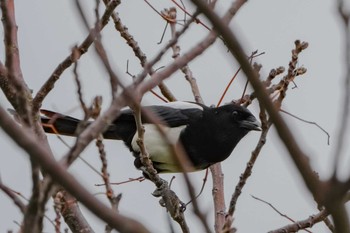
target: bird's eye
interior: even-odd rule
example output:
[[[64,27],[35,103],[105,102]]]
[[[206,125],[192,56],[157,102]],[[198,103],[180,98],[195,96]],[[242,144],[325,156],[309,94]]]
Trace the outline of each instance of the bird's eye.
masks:
[[[233,117],[236,117],[240,114],[236,111],[233,111],[232,114]]]

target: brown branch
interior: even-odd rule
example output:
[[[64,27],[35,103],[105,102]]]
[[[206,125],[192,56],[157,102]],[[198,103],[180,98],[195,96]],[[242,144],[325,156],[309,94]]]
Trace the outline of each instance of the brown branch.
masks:
[[[214,217],[215,221],[214,225],[215,231],[216,233],[221,232],[222,229],[225,223],[226,210],[224,194],[224,174],[220,163],[217,163],[209,167],[210,170],[212,175],[212,194],[214,206]]]
[[[227,43],[228,47],[242,66],[242,68],[257,94],[259,101],[264,107],[270,115],[272,121],[276,127],[279,136],[288,150],[289,154],[300,173],[305,184],[313,195],[315,200],[321,205],[325,205],[328,211],[332,214],[335,224],[336,229],[340,232],[349,232],[349,220],[343,203],[340,201],[347,190],[335,180],[333,179],[327,182],[323,182],[319,181],[318,177],[313,171],[310,165],[308,157],[301,149],[297,143],[289,128],[281,117],[265,90],[264,85],[258,80],[257,75],[251,67],[245,56],[241,46],[232,32],[220,19],[215,13],[211,10],[200,0],[192,0],[197,6],[215,26],[216,30],[220,33]]]
[[[112,94],[112,100],[114,103],[115,99],[118,103],[119,100],[116,100],[117,97],[117,90],[118,86],[124,87],[123,86],[119,81],[119,79],[116,74],[113,70],[110,64],[108,57],[104,48],[100,40],[100,36],[99,31],[100,23],[96,21],[95,29],[96,27],[96,36],[95,34],[96,39],[93,41],[96,49],[97,54],[104,66],[109,75],[110,79],[111,88]],[[64,161],[65,165],[68,166],[79,156],[80,152],[74,153],[74,152],[79,144],[78,142],[79,140],[79,136],[76,143],[73,148],[71,148],[70,152],[64,157],[62,161]],[[136,99],[142,98],[140,97],[142,96],[138,96],[126,89],[123,93],[130,99],[132,104]],[[98,134],[94,134],[95,138],[101,134],[102,130],[97,131]],[[86,20],[84,14],[80,15],[85,23]],[[86,144],[84,146],[83,144],[81,149],[85,148],[90,141]],[[77,7],[80,8],[80,5],[78,0],[77,3]],[[84,117],[87,120],[89,116],[90,118],[90,113],[89,115]],[[108,6],[107,9],[109,8]],[[99,109],[98,112],[99,114]]]
[[[324,224],[327,226],[330,231],[330,232],[334,233],[335,232],[335,228],[331,220],[327,217],[323,219]],[[317,207],[320,212],[325,211],[325,208],[322,206],[317,206]],[[348,201],[344,201],[345,204]]]
[[[7,99],[11,104],[13,106],[17,105],[16,104],[16,91],[12,84],[9,81],[8,77],[8,73],[7,69],[1,61],[0,64],[0,87],[5,95]]]
[[[54,228],[55,226],[55,231],[56,233],[60,233],[61,232],[60,227],[61,229],[61,215],[62,203],[61,198],[62,200],[62,194],[61,192],[57,192],[54,196],[53,198],[53,202],[54,202],[53,206],[56,216],[54,220],[55,223]]]
[[[114,118],[118,116],[120,108],[125,106],[127,102],[127,96],[129,99],[130,95],[129,93],[137,93],[141,95],[148,91],[147,87],[151,89],[157,85],[163,80],[168,77],[170,72],[175,72],[177,65],[181,66],[181,62],[186,63],[192,59],[197,56],[206,48],[213,43],[215,39],[215,35],[210,35],[205,39],[203,43],[196,47],[196,50],[190,54],[194,54],[188,58],[185,56],[189,54],[182,55],[182,60],[177,60],[180,62],[174,62],[174,65],[170,67],[167,71],[162,73],[162,75],[158,75],[159,72],[154,75],[158,78],[153,78],[142,83],[134,88],[130,87],[125,90],[118,100],[113,101],[111,107],[100,117],[85,130],[80,134],[75,145],[69,153],[72,158],[76,158],[85,147],[110,123]],[[143,76],[138,79],[142,80]]]
[[[231,217],[226,219],[225,229],[229,229],[229,225],[234,214],[237,201],[241,193],[243,188],[251,174],[255,163],[262,148],[266,142],[266,137],[271,125],[271,123],[267,118],[265,110],[259,102],[260,106],[260,120],[262,124],[262,131],[261,136],[257,145],[254,151],[253,151],[250,159],[243,174],[241,174],[240,179],[231,198],[228,214]],[[289,83],[293,80],[298,69],[294,68],[290,68],[289,72],[286,76],[282,78],[278,86],[279,88],[274,87],[277,90],[284,93],[284,97],[287,90]],[[280,68],[276,70],[271,70],[269,75],[263,83],[266,89],[270,87],[272,79],[274,79],[278,74],[282,73],[284,69]],[[249,105],[252,99],[252,95],[254,95],[254,92],[250,95],[245,97],[244,101],[246,106]],[[292,62],[289,64],[296,64],[297,58],[297,54],[293,54],[292,58]],[[254,69],[259,73],[260,66]],[[278,99],[280,106],[283,98]]]
[[[83,232],[94,233],[94,232],[90,225],[85,218],[80,209],[77,200],[71,195],[65,191],[62,190],[56,194],[56,197],[60,203],[60,212],[65,222],[69,227],[72,232]]]
[[[162,196],[161,203],[166,207],[170,214],[173,219],[179,224],[181,228],[184,233],[188,233],[190,232],[184,216],[182,208],[183,204],[174,192],[169,188],[168,183],[164,180],[160,178],[153,166],[152,162],[149,157],[149,155],[144,144],[144,136],[145,130],[142,124],[141,117],[141,109],[139,105],[135,107],[134,112],[135,120],[137,128],[137,132],[138,136],[137,141],[140,151],[140,158],[142,163],[144,167],[143,169],[145,173],[153,183],[157,186],[157,190],[152,195],[158,196]]]
[[[102,177],[105,185],[106,191],[106,195],[111,205],[113,211],[118,211],[118,207],[121,196],[122,195],[119,195],[115,196],[114,191],[111,186],[110,179],[109,180],[108,165],[107,158],[105,148],[104,150],[103,138],[101,134],[97,139],[96,141],[96,145],[99,151],[100,157],[102,164],[101,173],[102,171]]]
[[[15,17],[15,9],[14,0],[1,0],[0,5],[2,12],[2,21],[4,29],[5,58],[5,65],[7,69],[7,73],[8,83],[14,88],[15,92],[15,101],[11,103],[16,110],[23,122],[23,123],[30,127],[33,123],[30,106],[32,99],[31,92],[27,86],[23,78],[21,70],[20,61],[19,51],[17,37],[17,27]],[[10,101],[12,98],[9,98]]]
[[[144,110],[143,112],[144,116],[157,125],[157,129],[162,135],[167,144],[168,144],[172,154],[177,164],[182,172],[191,201],[193,205],[193,210],[195,214],[199,219],[203,226],[205,230],[205,232],[210,233],[211,231],[205,216],[200,210],[199,205],[196,198],[197,198],[194,188],[188,176],[188,172],[192,166],[184,149],[181,144],[173,145],[168,137],[165,133],[161,126],[161,120],[153,113],[149,111]],[[162,196],[162,201],[167,208],[171,215],[173,219],[179,223],[183,230],[187,230],[187,225],[183,221],[185,220],[182,213],[185,209],[186,205],[181,201],[178,198],[174,192],[170,190],[169,185],[163,180],[158,180],[157,174],[151,175],[150,179],[157,185],[157,189],[152,195],[158,196]],[[141,136],[143,137],[142,123],[140,117],[136,117],[136,125],[138,125],[138,130],[140,130]],[[151,162],[146,157],[144,162],[147,169],[148,165],[151,172],[153,168]],[[144,147],[142,138],[138,143],[140,147]],[[142,148],[143,153],[147,153],[146,149]],[[139,111],[136,107],[135,114]],[[149,175],[147,171],[145,173]]]
[[[270,70],[270,72],[266,80],[262,82],[265,88],[266,88],[266,92],[270,95],[271,95],[276,92],[279,92],[284,84],[283,78],[281,79],[279,83],[271,86],[273,78],[274,80],[275,78],[275,77],[281,74],[285,71],[285,68],[281,66],[276,69],[274,69]],[[249,95],[245,95],[239,102],[244,106],[248,106],[253,100],[257,98],[255,91]]]
[[[133,178],[127,178],[129,179],[124,181],[118,182],[112,182],[109,184],[114,185],[120,185],[128,183],[134,182],[136,181],[141,182],[145,181],[145,177],[143,176],[139,176],[141,177]],[[106,184],[95,184],[95,186],[103,186]]]
[[[94,40],[95,50],[97,54],[104,66],[108,74],[109,74],[110,82],[112,97],[113,100],[116,96],[118,88],[119,85],[123,87],[119,81],[119,79],[116,74],[113,70],[108,58],[106,51],[101,41],[101,35],[100,33],[101,29],[99,29],[100,25],[99,20],[99,14],[97,8],[98,10],[99,1],[97,1],[96,4],[95,13],[96,17],[95,28],[97,28],[96,39]],[[80,15],[83,20],[85,24],[86,29],[88,30],[89,28],[87,24],[87,20],[82,9],[80,5],[80,2],[76,0],[76,4],[78,7],[80,14]],[[111,15],[113,13],[113,9],[112,11]]]
[[[213,185],[212,193],[213,197],[214,207],[214,213],[215,225],[214,223],[215,232],[221,232],[224,226],[225,222],[225,215],[226,210],[224,194],[224,174],[223,174],[221,165],[222,164],[218,163],[209,167],[212,175]],[[223,18],[222,17],[223,22],[228,24],[243,5],[247,0],[239,0],[234,2],[225,14]],[[217,35],[215,31],[212,31],[204,41],[202,41],[203,44],[209,46],[211,42],[214,42]]]
[[[31,92],[25,84],[21,71],[18,45],[17,38],[17,26],[15,21],[14,2],[10,0],[11,1],[2,1],[0,3],[4,19],[3,22],[5,33],[5,40],[4,38],[6,53],[6,62],[5,62],[7,69],[1,72],[6,72],[8,82],[13,88],[15,92],[13,105],[16,110],[17,115],[25,126],[30,127],[33,125],[33,121],[30,106],[32,99]],[[34,160],[30,159],[32,171],[32,179],[33,183],[32,192],[32,196],[29,201],[29,203],[24,214],[24,219],[22,225],[23,232],[29,232],[29,228],[35,231],[42,229],[42,222],[44,214],[44,203],[40,201],[40,185],[39,166]]]
[[[211,31],[204,39],[192,48],[189,52],[185,53],[172,63],[162,70],[156,73],[152,77],[152,79],[148,80],[137,87],[138,92],[144,93],[152,89],[155,85],[159,83],[181,68],[200,55],[209,47],[214,43],[217,37],[217,33],[215,31]],[[166,48],[165,48],[150,62],[146,64],[142,73],[137,76],[135,82],[138,83],[143,80],[154,63],[159,60],[159,56],[160,57],[167,51],[167,47],[173,45],[171,44],[176,43],[176,41],[171,40],[168,44]],[[229,23],[235,14],[246,1],[247,0],[239,0],[232,4],[232,5],[227,12],[222,18],[223,22]]]
[[[346,9],[347,5],[344,0],[338,0],[338,14],[342,20],[345,40],[345,57],[346,73],[344,77],[344,86],[343,84],[344,89],[343,104],[341,108],[342,110],[342,114],[339,122],[337,139],[338,139],[333,155],[334,161],[334,167],[333,174],[334,178],[337,176],[338,166],[341,165],[340,162],[341,154],[343,150],[343,146],[347,138],[346,133],[348,129],[349,122],[350,106],[350,90],[349,92],[350,84],[350,32],[349,28],[350,22],[350,15]]]
[[[232,77],[228,84],[226,86],[216,106],[219,107],[221,104],[225,96],[231,85],[236,78],[240,71],[241,71],[241,67],[239,67]],[[251,63],[252,61],[252,59],[265,53],[261,53],[257,55],[255,54],[257,54],[257,50],[253,52],[252,53],[248,58]],[[242,102],[243,97],[245,94],[245,93],[247,86],[247,82],[244,89],[244,90],[242,94],[242,97],[240,102]]]
[[[200,0],[192,0],[197,6],[208,18],[214,25],[215,29],[220,33],[225,40],[229,49],[241,65],[243,70],[254,89],[259,100],[269,114],[273,123],[276,127],[278,133],[288,150],[294,162],[301,174],[304,180],[306,185],[318,200],[320,199],[320,193],[318,192],[320,188],[320,183],[317,176],[313,172],[308,161],[308,157],[300,148],[290,130],[278,112],[265,90],[264,86],[258,78],[248,61],[238,41],[232,32],[216,14],[211,10]]]
[[[289,233],[296,232],[300,230],[304,230],[307,231],[306,228],[310,228],[316,224],[324,220],[329,214],[325,209],[317,214],[311,216],[304,220],[294,222],[294,223],[280,228],[275,230],[269,231],[269,233]]]
[[[322,131],[327,135],[327,144],[330,145],[330,134],[317,123],[312,121],[305,120],[297,116],[282,109],[280,109],[280,111],[299,120],[306,123],[314,125]]]
[[[262,108],[261,107],[260,114],[260,118],[262,125],[262,130],[260,138],[255,148],[251,154],[251,156],[244,171],[241,175],[239,181],[231,198],[229,206],[228,214],[232,219],[234,214],[237,201],[242,191],[242,190],[251,174],[252,174],[252,170],[257,159],[263,146],[265,145],[266,141],[267,134],[270,128],[272,122],[268,122],[266,114],[264,109]],[[225,224],[227,230],[228,226],[226,225],[230,223],[228,222]]]
[[[107,6],[105,11],[99,23],[95,28],[91,29],[89,34],[83,42],[77,48],[79,52],[78,54],[73,54],[73,52],[63,61],[58,65],[50,77],[40,89],[36,95],[33,101],[33,112],[37,112],[39,110],[44,99],[49,93],[53,89],[54,85],[59,79],[63,72],[74,63],[78,59],[88,51],[88,49],[94,41],[99,32],[101,31],[108,22],[109,18],[113,12],[114,9],[120,4],[120,0],[111,0]],[[76,60],[72,59],[75,58]]]
[[[17,196],[15,192],[4,184],[2,182],[0,178],[0,188],[8,197],[12,199],[12,200],[22,213],[24,214],[26,210],[26,206]]]
[[[141,66],[145,68],[147,63],[147,57],[142,51],[138,44],[134,38],[129,32],[127,27],[121,22],[121,20],[117,14],[113,13],[111,16],[114,22],[114,25],[117,31],[119,31],[122,38],[124,38],[127,43],[132,49],[133,50],[135,55],[140,61]],[[166,85],[162,82],[161,82],[157,85],[160,89],[162,94],[170,101],[175,101],[176,99],[175,97]],[[152,67],[153,66],[151,66],[147,68],[147,73],[145,74],[149,74],[152,76],[155,72]],[[110,0],[103,0],[103,1],[105,5],[109,4]]]
[[[81,82],[79,78],[78,71],[78,63],[77,58],[79,55],[78,49],[76,48],[77,47],[73,48],[72,54],[73,60],[75,60],[73,71],[74,77],[75,83],[76,81],[77,88],[78,100],[79,98],[80,105],[83,111],[85,116],[88,116],[88,108],[87,108],[83,98]]]
[[[41,193],[41,186],[40,182],[41,182],[39,175],[40,171],[39,168],[39,164],[32,158],[30,158],[31,163],[32,177],[33,184],[31,197],[29,200],[29,204],[27,205],[26,212],[25,212],[22,224],[22,228],[23,232],[28,233],[33,232],[42,231],[43,225],[43,219],[45,210],[45,206],[46,202],[41,199],[42,194]]]
[[[201,25],[209,31],[211,31],[210,27],[209,27],[203,23],[200,19],[198,19],[196,15],[193,14],[193,15],[188,12],[184,7],[179,4],[174,0],[170,0],[185,13],[185,22],[186,20],[186,15],[191,16],[189,17],[194,18],[195,23],[196,23]]]
[[[32,158],[38,162],[44,170],[48,174],[52,177],[52,179],[72,194],[83,204],[100,218],[120,232],[136,233],[149,232],[145,227],[138,222],[129,218],[123,216],[112,211],[99,201],[92,195],[71,175],[60,165],[52,157],[46,147],[42,147],[41,145],[35,137],[33,137],[32,133],[25,128],[20,127],[9,117],[4,109],[0,107],[0,125],[5,132],[14,140],[16,144],[25,150],[30,156]]]
[[[181,72],[185,75],[185,79],[187,80],[190,85],[195,101],[195,102],[200,103],[204,103],[200,93],[200,90],[197,84],[197,82],[193,75],[193,74],[188,64],[186,64],[186,65],[180,68]],[[192,18],[188,21],[186,23],[181,31],[181,34],[177,32],[176,33],[175,24],[170,22],[172,37],[174,41],[177,41],[179,37],[183,34],[194,21],[197,16],[198,16],[198,12],[196,12]],[[172,57],[173,59],[177,59],[180,55],[181,48],[180,47],[177,43],[174,43],[171,47],[173,51],[173,55]],[[176,20],[176,8],[170,8],[169,11],[169,15],[172,19]]]
[[[285,68],[282,66],[279,67],[275,69],[270,70],[269,74],[265,82],[264,83],[265,86],[268,87],[272,84],[272,80],[276,78],[275,77],[281,74],[285,71]]]
[[[275,206],[271,204],[271,203],[264,200],[255,196],[251,195],[252,198],[264,203],[269,206],[282,217],[285,218],[291,222],[295,223],[295,219],[294,221],[292,218],[278,210]],[[309,230],[304,229],[305,231],[310,232]]]

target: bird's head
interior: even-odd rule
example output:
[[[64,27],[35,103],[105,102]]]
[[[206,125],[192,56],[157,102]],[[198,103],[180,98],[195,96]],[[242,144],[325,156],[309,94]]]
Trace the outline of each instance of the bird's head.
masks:
[[[247,132],[253,130],[257,131],[261,131],[261,125],[260,123],[248,109],[244,107],[234,103],[230,103],[217,108],[217,112],[220,113],[225,116],[226,120],[228,118],[230,121],[232,123],[237,127],[247,131]]]

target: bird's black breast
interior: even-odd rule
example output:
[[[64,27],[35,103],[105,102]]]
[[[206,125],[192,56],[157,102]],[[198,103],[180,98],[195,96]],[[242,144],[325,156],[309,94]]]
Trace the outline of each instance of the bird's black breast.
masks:
[[[211,165],[224,160],[230,155],[237,144],[247,133],[249,131],[242,130],[233,120],[230,114],[223,112],[218,112],[217,109],[211,109],[207,108],[204,112],[202,117],[191,121],[181,134],[180,140],[194,166],[199,169],[203,169]]]

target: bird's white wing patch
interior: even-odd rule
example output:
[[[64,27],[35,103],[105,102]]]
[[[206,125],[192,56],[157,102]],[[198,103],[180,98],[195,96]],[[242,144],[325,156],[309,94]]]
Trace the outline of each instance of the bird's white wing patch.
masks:
[[[166,136],[166,138],[160,133],[155,125],[151,124],[144,124],[145,129],[144,142],[146,148],[149,154],[152,161],[162,164],[166,166],[177,166],[171,150],[167,142],[167,138],[169,140],[170,144],[174,145],[178,142],[181,131],[187,126],[182,126],[170,128],[171,127],[161,126]],[[140,151],[136,141],[138,136],[137,137],[137,133],[133,138],[131,145],[133,150],[137,152]]]
[[[170,102],[162,104],[159,106],[164,106],[176,109],[198,109],[203,110],[203,107],[195,103],[186,102],[180,101],[173,101],[175,102]]]

